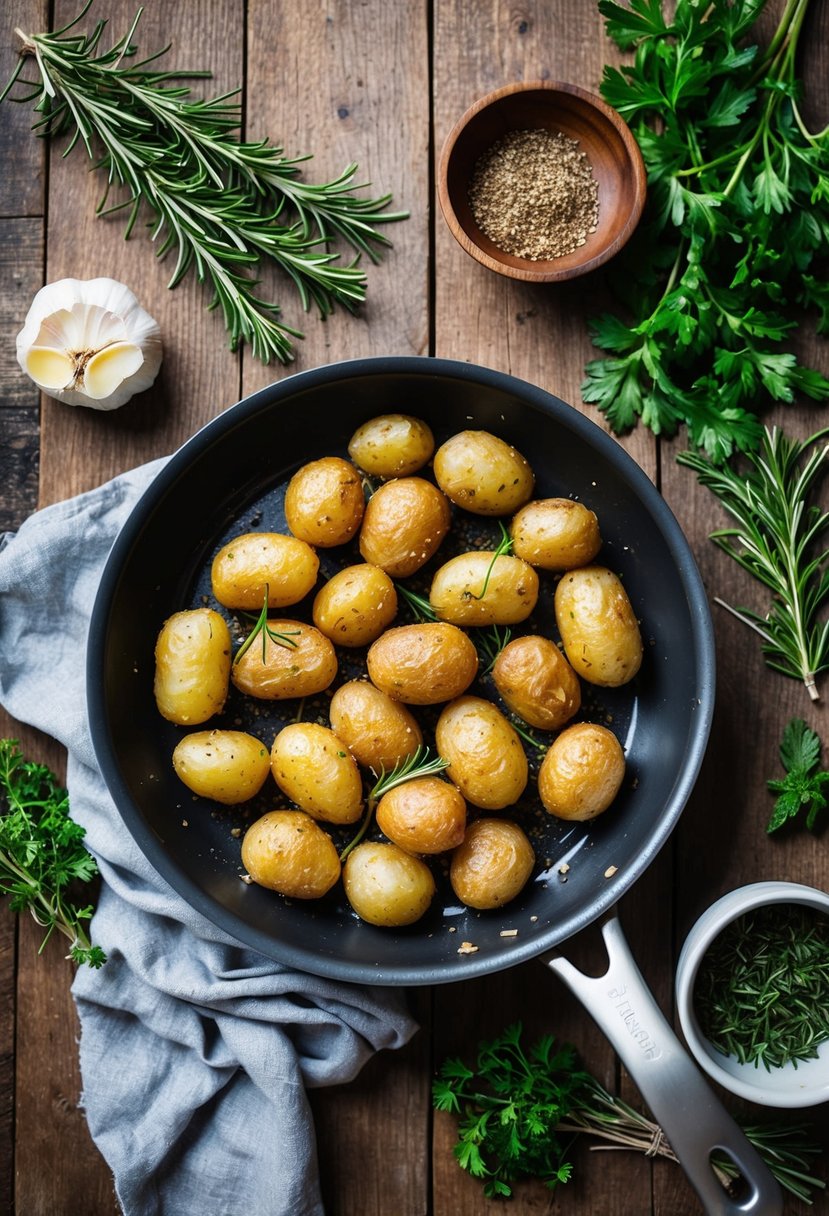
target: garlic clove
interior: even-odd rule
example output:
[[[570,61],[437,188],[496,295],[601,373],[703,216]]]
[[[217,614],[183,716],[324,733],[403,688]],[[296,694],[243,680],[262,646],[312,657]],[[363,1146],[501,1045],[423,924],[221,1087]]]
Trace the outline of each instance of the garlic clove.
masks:
[[[26,352],[24,370],[40,387],[49,392],[56,392],[66,389],[72,384],[75,374],[75,363],[64,351],[44,346],[33,346]]]
[[[95,402],[110,397],[126,379],[139,371],[144,361],[143,353],[138,346],[127,342],[119,342],[104,348],[90,358],[86,365],[83,375],[82,391]]]

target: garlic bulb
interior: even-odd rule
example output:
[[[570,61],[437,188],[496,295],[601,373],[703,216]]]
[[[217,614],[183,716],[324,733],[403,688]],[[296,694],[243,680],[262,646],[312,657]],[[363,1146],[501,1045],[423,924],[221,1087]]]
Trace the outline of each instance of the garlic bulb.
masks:
[[[88,280],[64,279],[43,287],[34,298],[22,330],[17,337],[17,356],[20,366],[41,390],[63,402],[110,411],[124,404],[133,395],[151,386],[161,365],[162,349],[160,327],[139,304],[131,289],[107,277]]]

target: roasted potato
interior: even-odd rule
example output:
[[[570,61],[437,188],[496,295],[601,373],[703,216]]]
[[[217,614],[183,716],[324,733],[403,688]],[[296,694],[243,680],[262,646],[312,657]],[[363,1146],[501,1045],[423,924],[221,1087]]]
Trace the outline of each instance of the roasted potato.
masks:
[[[303,899],[317,899],[326,894],[337,882],[341,869],[338,854],[331,838],[311,817],[301,811],[277,810],[265,814],[248,828],[242,841],[242,862],[251,878],[258,884],[292,898]]]
[[[570,726],[559,735],[546,753],[539,772],[538,787],[541,800],[547,811],[560,818],[570,820],[589,820],[604,812],[615,799],[624,777],[625,763],[623,750],[615,735],[605,727],[590,723],[579,723]]]
[[[311,591],[317,579],[319,561],[315,552],[306,542],[295,537],[276,533],[248,533],[239,536],[222,547],[213,560],[211,574],[213,594],[218,602],[233,610],[261,611],[267,590],[267,602],[270,609],[296,604]]]
[[[477,653],[472,642],[459,628],[447,623],[437,622],[394,627],[385,633],[372,644],[367,655],[368,672],[372,682],[392,699],[411,704],[435,704],[453,699],[465,691],[476,675],[478,667]]]
[[[359,427],[350,440],[348,447],[349,454],[354,463],[370,475],[383,478],[396,478],[410,476],[428,463],[434,451],[434,438],[428,425],[419,419],[403,414],[387,414],[372,419]]]
[[[397,595],[393,582],[385,572],[376,566],[362,563],[347,567],[333,575],[323,586],[315,597],[312,613],[315,626],[335,643],[347,647],[360,647],[370,644],[390,625],[397,612]]]
[[[166,620],[159,633],[155,648],[154,692],[158,710],[165,719],[181,725],[198,725],[222,710],[228,693],[231,662],[231,640],[228,627],[224,619],[212,609],[200,608],[177,612]]]
[[[284,503],[285,517],[292,533],[312,546],[326,548],[340,545],[350,541],[360,528],[365,506],[365,499],[359,474],[352,464],[338,457],[328,456],[305,465],[294,474],[287,487]]]
[[[438,448],[434,458],[434,474],[439,487],[453,503],[473,513],[490,516],[512,514],[530,498],[534,485],[533,473],[526,459],[513,447],[498,437],[486,431],[465,430],[454,435]]]
[[[602,541],[596,514],[580,502],[565,498],[550,498],[529,502],[517,512],[512,521],[510,530],[513,540],[513,553],[534,566],[555,571],[572,569],[591,563],[601,547]]]
[[[219,729],[190,733],[178,742],[173,753],[173,767],[180,780],[197,795],[228,805],[239,804],[253,797],[261,790],[270,770],[269,751],[261,741],[247,733],[240,731]]]
[[[534,851],[524,831],[515,822],[494,818],[482,818],[473,822],[467,830],[464,841],[453,853],[450,866],[450,882],[455,893],[464,905],[482,910],[501,907],[517,896],[528,880],[534,867]]]
[[[639,627],[628,596],[617,575],[606,568],[593,565],[570,571],[563,575],[556,589],[554,600],[557,624],[567,657],[577,674],[592,684],[609,687],[623,685],[635,676],[641,665],[643,649]]]
[[[402,760],[417,751],[423,741],[421,729],[411,712],[401,703],[392,699],[367,680],[354,680],[341,685],[333,695],[329,708],[330,724],[336,735],[346,744],[358,763],[367,767],[379,776],[381,772],[391,772]]]
[[[314,818],[337,824],[352,824],[360,818],[363,800],[362,780],[356,762],[344,743],[329,729],[316,723],[291,723],[278,733],[271,749],[271,770],[276,783],[287,797]]]
[[[447,499],[432,483],[415,476],[386,482],[372,496],[367,504],[359,539],[360,552],[365,561],[379,567],[393,578],[404,578],[413,574],[433,556],[450,527],[450,509]]]
[[[264,635],[265,658],[263,663],[262,636],[256,637],[248,650],[232,666],[231,678],[234,685],[243,693],[266,700],[279,700],[305,697],[321,692],[331,684],[338,670],[337,658],[331,641],[314,627],[298,621],[274,618],[267,621],[269,632]],[[273,639],[273,633],[284,639],[283,645]]]
[[[506,555],[497,556],[491,551],[472,551],[453,558],[438,569],[431,584],[429,599],[435,614],[442,620],[461,626],[509,625],[524,621],[534,609],[538,598],[539,582],[536,572],[525,562],[518,558]]]
[[[455,786],[437,777],[422,777],[413,779],[388,791],[379,801],[376,811],[376,822],[381,831],[394,843],[407,852],[417,854],[437,854],[456,847],[464,838],[466,823],[466,803]]]
[[[511,640],[501,651],[492,668],[492,677],[498,692],[509,709],[531,726],[544,730],[558,730],[577,713],[581,705],[581,689],[577,676],[557,646],[550,639],[531,634]]]
[[[525,789],[528,778],[528,764],[519,736],[497,707],[483,698],[463,695],[445,707],[438,720],[435,732],[436,747],[440,756],[450,761],[445,774],[458,788],[468,802],[485,810],[498,810],[514,804]]]
[[[353,909],[361,919],[375,925],[386,927],[409,925],[420,919],[429,907],[436,889],[433,876],[424,862],[391,843],[367,842],[356,846],[346,859],[343,868],[343,881],[346,895]]]

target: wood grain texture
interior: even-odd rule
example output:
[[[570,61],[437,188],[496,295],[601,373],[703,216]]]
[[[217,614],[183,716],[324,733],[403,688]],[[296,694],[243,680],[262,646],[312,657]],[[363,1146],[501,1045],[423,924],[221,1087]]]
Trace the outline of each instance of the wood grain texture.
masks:
[[[44,213],[44,192],[46,145],[32,136],[30,130],[33,120],[31,105],[4,103],[0,117],[0,162],[5,168],[0,177],[0,217],[42,217]],[[47,0],[6,0],[0,32],[0,88],[4,87],[17,63],[21,40],[14,31],[19,27],[26,33],[36,33],[49,28]],[[35,74],[24,70],[23,74],[34,80]]]

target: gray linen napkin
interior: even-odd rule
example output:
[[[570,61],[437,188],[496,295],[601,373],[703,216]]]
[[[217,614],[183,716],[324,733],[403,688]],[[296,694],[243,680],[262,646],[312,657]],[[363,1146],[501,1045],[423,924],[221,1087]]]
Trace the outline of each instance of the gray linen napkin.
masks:
[[[81,967],[72,986],[81,1022],[80,1057],[84,1104],[91,1134],[113,1171],[118,1198],[128,1216],[317,1216],[321,1211],[314,1134],[305,1088],[350,1081],[374,1050],[402,1046],[416,1030],[395,992],[346,985],[291,971],[234,942],[188,906],[150,866],[123,825],[96,766],[85,705],[85,651],[89,617],[105,558],[130,509],[164,463],[157,460],[86,494],[36,513],[15,533],[0,537],[0,701],[13,716],[52,735],[68,748],[67,780],[72,816],[86,828],[86,841],[104,876],[91,936],[109,955],[102,971]]]

